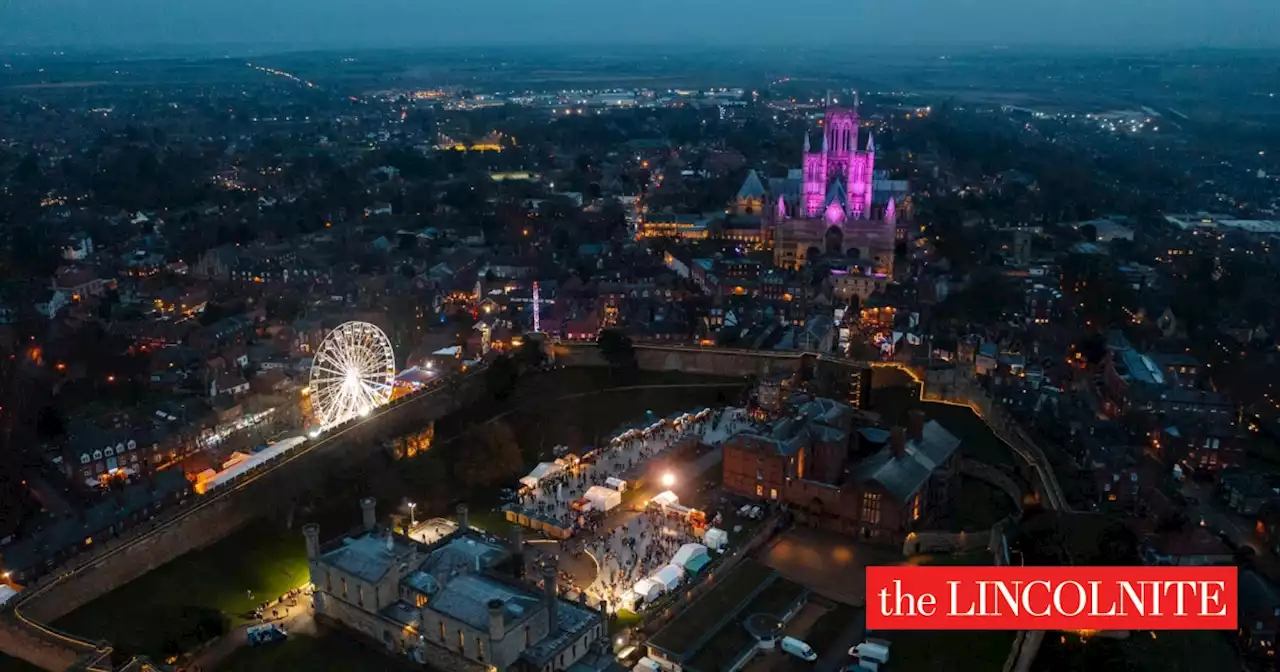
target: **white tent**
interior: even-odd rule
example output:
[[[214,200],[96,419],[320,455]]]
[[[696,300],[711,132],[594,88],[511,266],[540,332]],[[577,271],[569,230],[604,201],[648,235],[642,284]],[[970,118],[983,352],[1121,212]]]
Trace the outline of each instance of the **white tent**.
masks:
[[[606,486],[620,492],[625,492],[627,485],[627,481],[613,477],[608,477],[606,480]]]
[[[4,584],[0,584],[0,605],[6,604],[11,600],[18,595],[18,591],[10,586]]]
[[[584,493],[583,498],[587,500],[591,503],[592,510],[605,512],[613,509],[621,503],[621,494],[619,491],[600,486],[592,486]]]
[[[696,543],[686,543],[677,552],[672,559],[671,564],[684,569],[688,567],[690,563],[698,558],[708,555],[708,550],[706,546]]]
[[[521,483],[529,487],[536,487],[539,482],[543,479],[558,473],[563,470],[562,466],[554,462],[542,462],[537,465],[528,475],[520,479]]]
[[[646,578],[638,582],[633,586],[632,590],[637,596],[637,602],[643,603],[655,600],[665,592],[664,585],[650,578]]]
[[[675,589],[680,583],[683,578],[684,572],[680,567],[672,564],[668,564],[649,578],[654,581],[659,582],[663,587],[666,592]]]
[[[712,527],[706,530],[703,539],[703,543],[708,549],[719,550],[727,546],[728,540],[728,533],[721,529]]]
[[[678,503],[678,497],[673,492],[668,490],[657,495],[650,501],[653,503],[664,508]]]

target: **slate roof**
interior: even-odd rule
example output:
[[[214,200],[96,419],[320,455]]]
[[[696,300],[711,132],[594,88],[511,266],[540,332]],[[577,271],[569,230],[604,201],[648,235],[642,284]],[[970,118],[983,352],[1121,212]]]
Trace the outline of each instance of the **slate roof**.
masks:
[[[389,551],[386,537],[371,533],[367,533],[357,537],[344,538],[341,546],[324,554],[323,558],[325,562],[349,574],[373,583],[378,582],[394,564],[411,553],[412,547],[402,540],[394,538]]]
[[[737,200],[758,199],[763,199],[766,193],[766,190],[757,171],[752,168],[749,172],[737,195]]]
[[[531,590],[523,590],[479,574],[467,574],[451,579],[429,604],[429,608],[484,632],[489,628],[488,602],[498,600],[504,603],[504,622],[509,625],[521,620],[541,608],[539,595]]]
[[[915,494],[924,484],[935,470],[952,456],[961,442],[936,421],[925,423],[920,440],[911,439],[907,441],[905,453],[900,459],[894,456],[892,446],[886,446],[857,464],[851,472],[851,478],[858,482],[876,482],[899,500],[905,501]]]

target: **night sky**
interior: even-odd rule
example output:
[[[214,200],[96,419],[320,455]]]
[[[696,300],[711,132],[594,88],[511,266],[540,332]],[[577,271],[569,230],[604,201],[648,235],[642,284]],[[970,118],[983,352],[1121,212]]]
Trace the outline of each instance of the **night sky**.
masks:
[[[705,46],[772,45],[962,46],[1031,45],[1118,48],[1181,46],[1248,47],[1280,46],[1280,0],[795,0],[273,0],[0,0],[0,45],[87,47],[169,45],[271,44],[302,48],[532,44],[696,44]]]

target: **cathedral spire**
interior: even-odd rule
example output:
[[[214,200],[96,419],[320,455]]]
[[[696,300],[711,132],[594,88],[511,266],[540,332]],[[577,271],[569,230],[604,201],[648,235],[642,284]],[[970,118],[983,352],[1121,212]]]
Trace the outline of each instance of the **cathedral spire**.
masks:
[[[811,150],[810,135],[808,131],[806,130],[805,134],[803,150],[805,153],[809,153]]]
[[[896,223],[896,216],[895,199],[891,196],[885,210],[884,219],[889,223]]]
[[[866,152],[874,154],[875,150],[874,139],[873,133],[869,132],[867,145]]]

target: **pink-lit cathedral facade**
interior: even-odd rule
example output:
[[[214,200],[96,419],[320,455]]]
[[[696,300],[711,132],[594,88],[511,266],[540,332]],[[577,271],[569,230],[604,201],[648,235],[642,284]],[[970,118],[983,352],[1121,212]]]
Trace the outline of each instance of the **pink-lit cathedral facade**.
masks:
[[[775,266],[798,268],[816,254],[848,269],[848,273],[865,278],[877,285],[884,284],[893,272],[897,204],[892,193],[882,202],[875,202],[875,143],[871,133],[861,136],[857,108],[829,107],[825,113],[821,146],[814,150],[808,131],[805,136],[802,168],[790,170],[787,177],[769,179],[767,188],[756,172],[751,172],[738,195],[736,208],[740,214],[757,213],[765,220],[761,223],[771,230]],[[870,287],[855,292],[864,295]]]

